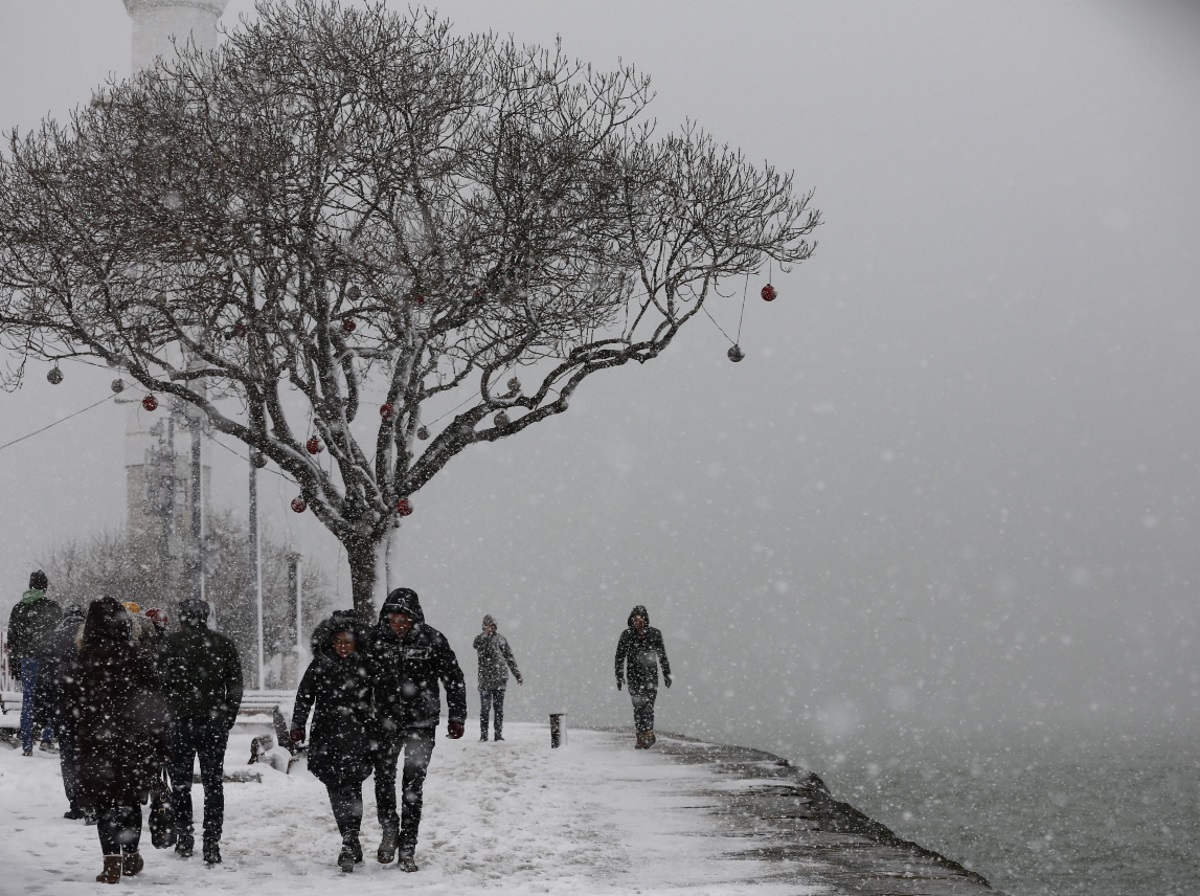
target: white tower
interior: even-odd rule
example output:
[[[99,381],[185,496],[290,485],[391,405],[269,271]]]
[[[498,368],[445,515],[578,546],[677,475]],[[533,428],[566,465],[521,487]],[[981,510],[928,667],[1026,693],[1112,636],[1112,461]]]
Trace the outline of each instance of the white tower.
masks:
[[[172,53],[172,38],[183,44],[190,39],[199,49],[210,49],[216,46],[218,39],[217,24],[229,0],[124,0],[124,4],[133,22],[132,43],[132,70],[136,72],[152,63],[156,56]]]

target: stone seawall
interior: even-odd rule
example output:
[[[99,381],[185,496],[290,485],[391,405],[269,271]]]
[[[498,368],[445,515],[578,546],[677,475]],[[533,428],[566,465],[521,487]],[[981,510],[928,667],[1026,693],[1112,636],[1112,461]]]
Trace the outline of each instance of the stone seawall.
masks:
[[[781,864],[776,880],[826,884],[836,893],[878,896],[1004,896],[984,878],[943,855],[901,838],[847,803],[836,800],[816,774],[796,768],[786,759],[754,749],[703,742],[679,734],[660,734],[653,749],[677,763],[710,763],[716,775],[739,779],[737,786],[715,788],[698,794],[698,808],[715,814],[724,831],[767,843],[742,855]]]

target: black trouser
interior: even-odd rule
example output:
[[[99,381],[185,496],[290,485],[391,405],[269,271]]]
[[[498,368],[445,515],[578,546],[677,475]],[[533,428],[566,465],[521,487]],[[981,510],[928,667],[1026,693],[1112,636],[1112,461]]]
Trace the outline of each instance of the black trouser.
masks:
[[[342,786],[326,785],[332,809],[338,829],[344,840],[348,837],[359,835],[363,810],[362,783],[355,784]]]
[[[410,856],[415,852],[423,804],[423,787],[435,742],[435,728],[420,728],[408,730],[384,741],[376,754],[374,772],[378,820],[383,830],[399,831],[399,848],[401,856]],[[404,755],[402,778],[403,801],[400,815],[397,811],[396,782],[397,764],[402,751]]]
[[[58,739],[60,767],[65,794],[72,810],[77,809],[75,796],[76,786],[76,773],[74,743],[73,733],[65,726],[59,726],[55,732]]]
[[[142,824],[142,807],[136,803],[131,806],[116,806],[103,808],[98,811],[97,830],[103,854],[109,856],[121,854],[123,849],[126,853],[137,852],[140,840]]]
[[[636,731],[648,731],[654,729],[654,707],[657,694],[657,687],[641,687],[635,688],[631,686],[629,691],[633,706],[635,726]]]
[[[205,718],[173,719],[170,728],[170,754],[168,765],[171,788],[172,823],[180,839],[187,843],[194,839],[193,807],[191,795],[194,761],[198,756],[204,793],[204,808],[203,829],[205,842],[219,842],[222,833],[224,804],[222,779],[224,757],[228,740],[228,730],[222,721]]]
[[[493,729],[495,739],[501,739],[503,724],[503,710],[505,691],[504,687],[496,689],[480,689],[481,708],[480,713],[481,735],[483,739],[487,739],[490,710],[494,707],[494,724]]]

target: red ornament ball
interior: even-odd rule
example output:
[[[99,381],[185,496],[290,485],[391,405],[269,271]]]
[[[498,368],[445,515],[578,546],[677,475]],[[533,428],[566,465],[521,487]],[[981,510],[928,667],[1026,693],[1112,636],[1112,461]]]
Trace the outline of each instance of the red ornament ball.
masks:
[[[290,504],[292,510],[297,513],[304,513],[308,506],[302,496],[298,496],[293,498]]]
[[[396,506],[397,514],[402,517],[407,516],[412,514],[413,510],[412,504],[408,498],[404,497],[399,499]]]
[[[413,297],[414,303],[419,306],[422,306],[426,304],[426,297],[423,295],[417,295]]]
[[[395,412],[394,406],[390,403],[385,403],[380,407],[379,412],[382,418],[389,419],[393,417]]]
[[[142,405],[145,410],[151,412],[155,411],[158,407],[158,400],[152,393],[144,397],[141,402]]]
[[[315,455],[323,451],[324,447],[318,438],[314,436],[309,438],[306,443],[306,449],[310,454]]]
[[[761,296],[763,300],[769,302],[774,301],[777,297],[777,292],[771,283],[767,283],[761,290]]]
[[[342,330],[346,333],[352,333],[356,328],[356,323],[353,318],[347,317],[341,321]]]

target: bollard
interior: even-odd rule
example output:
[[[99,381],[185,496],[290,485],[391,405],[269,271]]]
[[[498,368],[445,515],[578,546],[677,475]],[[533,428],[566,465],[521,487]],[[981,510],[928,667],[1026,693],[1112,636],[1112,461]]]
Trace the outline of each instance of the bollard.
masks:
[[[553,713],[549,715],[550,721],[550,726],[551,748],[557,748],[562,744],[566,744],[566,722],[565,724],[566,713]]]

